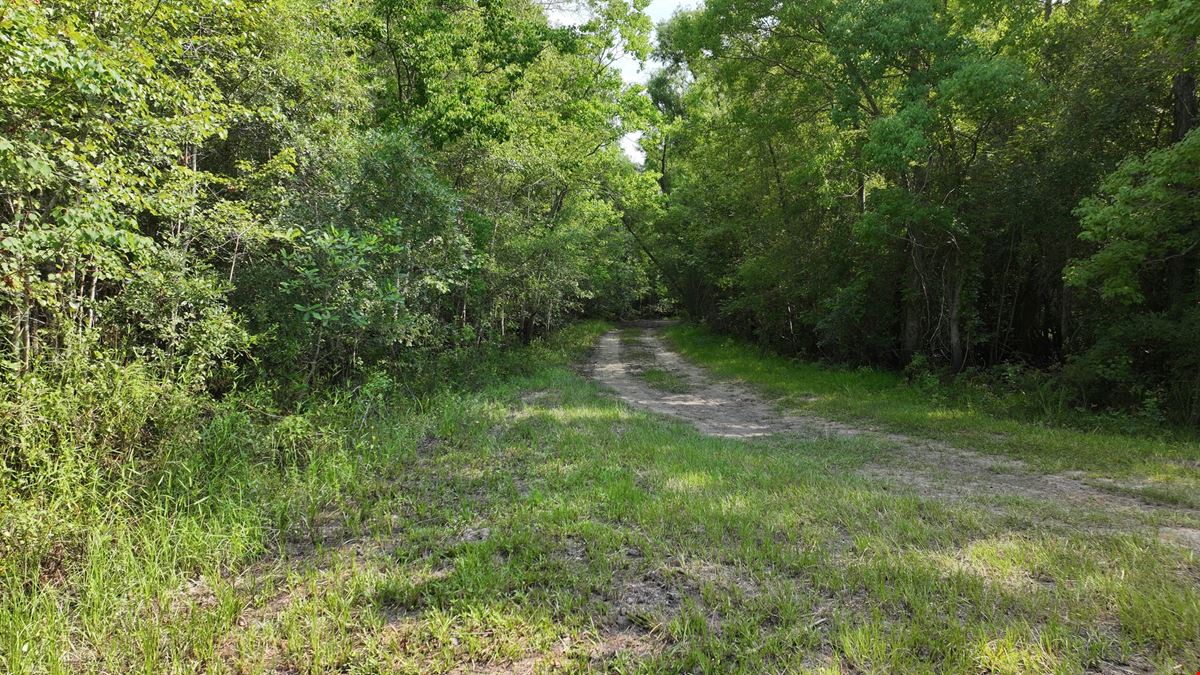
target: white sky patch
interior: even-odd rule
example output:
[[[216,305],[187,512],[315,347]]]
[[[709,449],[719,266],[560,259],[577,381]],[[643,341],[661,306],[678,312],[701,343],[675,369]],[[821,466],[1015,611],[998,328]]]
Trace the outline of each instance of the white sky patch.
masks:
[[[634,161],[639,164],[644,163],[645,155],[638,144],[644,132],[638,131],[627,134],[621,138],[620,143],[622,150]]]
[[[561,3],[545,3],[547,14],[552,25],[578,25],[588,20],[589,13],[586,7],[569,1]],[[626,54],[621,56],[613,65],[620,70],[623,80],[628,83],[646,84],[651,71],[658,65],[652,60],[644,65],[631,55]],[[653,0],[645,11],[655,25],[670,18],[675,12],[685,9],[693,9],[701,5],[701,0]],[[645,156],[637,144],[642,135],[639,131],[627,135],[620,140],[621,147],[632,160],[640,165],[644,162]]]

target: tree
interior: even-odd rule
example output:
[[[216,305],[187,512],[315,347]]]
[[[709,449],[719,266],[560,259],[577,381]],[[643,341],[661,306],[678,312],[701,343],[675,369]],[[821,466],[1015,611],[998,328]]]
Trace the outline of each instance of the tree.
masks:
[[[658,53],[669,69],[652,82],[655,101],[664,114],[645,148],[657,160],[670,198],[653,236],[683,281],[681,295],[691,314],[784,349],[837,360],[902,365],[918,354],[953,371],[1013,360],[1048,367],[1089,351],[1114,319],[1092,295],[1079,292],[1093,282],[1064,283],[1064,270],[1098,240],[1080,202],[1126,159],[1179,141],[1194,122],[1194,11],[1189,3],[1081,2],[1062,3],[907,0],[820,0],[775,4],[744,0],[713,0],[660,26]],[[1191,279],[1192,258],[1170,254],[1175,279]],[[1157,383],[1175,378],[1160,368]],[[1176,251],[1178,241],[1153,248]]]

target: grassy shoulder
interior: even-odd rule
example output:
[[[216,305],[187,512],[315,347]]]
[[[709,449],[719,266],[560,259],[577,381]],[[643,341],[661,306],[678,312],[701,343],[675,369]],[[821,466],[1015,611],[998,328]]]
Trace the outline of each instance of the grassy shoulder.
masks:
[[[388,509],[415,453],[464,397],[455,388],[476,389],[541,368],[575,362],[608,326],[584,321],[528,348],[482,352],[441,388],[414,397],[404,384],[379,375],[354,388],[325,391],[285,410],[277,408],[271,391],[251,389],[216,403],[170,390],[139,367],[100,373],[86,387],[37,381],[2,401],[0,420],[17,454],[0,456],[0,672],[154,672],[191,670],[189,664],[220,660],[223,638],[248,602],[270,591],[280,561],[320,549],[331,527],[365,536],[367,524]],[[113,430],[72,434],[69,417],[77,414],[82,424],[95,417]]]
[[[7,569],[0,604],[0,652],[6,672],[589,672],[1083,672],[1130,667],[1171,672],[1200,662],[1200,563],[1182,549],[1162,543],[1151,532],[1122,530],[1101,514],[1019,499],[945,503],[866,478],[855,471],[889,450],[870,438],[774,438],[752,441],[704,437],[690,427],[628,408],[571,368],[604,327],[587,323],[531,349],[515,351],[474,387],[450,389],[421,400],[352,398],[288,424],[289,460],[270,459],[279,439],[250,436],[229,420],[208,431],[191,479],[179,464],[171,498],[152,491],[98,519],[84,549],[53,579]]]
[[[900,375],[876,370],[829,367],[769,354],[756,346],[694,326],[676,325],[663,332],[679,352],[723,377],[738,378],[789,408],[838,419],[870,423],[890,430],[944,440],[961,447],[1007,454],[1023,460],[1045,472],[1084,471],[1099,485],[1168,503],[1200,507],[1200,442],[1188,439],[1119,432],[1111,419],[1080,416],[1069,425],[1044,423],[1028,415],[1016,416],[1005,413],[1010,402],[997,399],[987,393],[936,386],[921,388],[909,386]]]
[[[669,393],[688,393],[692,388],[688,381],[676,373],[662,368],[652,367],[645,369],[638,374],[650,387]]]

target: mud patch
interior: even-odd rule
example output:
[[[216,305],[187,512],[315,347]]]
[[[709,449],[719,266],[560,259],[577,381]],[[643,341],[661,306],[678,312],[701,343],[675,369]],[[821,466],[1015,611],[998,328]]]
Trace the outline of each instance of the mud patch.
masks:
[[[436,454],[437,451],[442,442],[441,438],[427,433],[418,443],[416,449],[418,455],[425,456]]]
[[[762,585],[745,571],[731,565],[700,559],[688,559],[640,572],[631,570],[615,579],[606,599],[609,610],[605,626],[617,633],[655,633],[686,609],[698,610],[703,613],[705,622],[714,634],[720,634],[722,623],[721,615],[713,608],[726,602],[743,603],[764,593]],[[626,558],[636,567],[643,554],[639,548],[623,548]],[[718,603],[712,606],[706,599]]]
[[[617,628],[626,629],[634,627],[644,630],[654,630],[670,616],[676,613],[681,606],[684,595],[680,590],[669,585],[663,575],[657,571],[651,571],[635,579],[630,579],[620,583],[614,589],[615,598],[612,604],[614,612],[612,620]]]
[[[557,549],[556,554],[558,558],[576,567],[582,566],[586,566],[589,561],[588,547],[585,539],[579,536],[570,535],[564,538],[556,546]]]
[[[742,570],[734,566],[703,560],[692,560],[681,563],[678,569],[698,586],[707,585],[744,599],[754,598],[762,592],[760,583]]]
[[[490,538],[491,534],[490,528],[484,527],[471,527],[465,529],[454,539],[454,543],[458,544],[483,542]]]

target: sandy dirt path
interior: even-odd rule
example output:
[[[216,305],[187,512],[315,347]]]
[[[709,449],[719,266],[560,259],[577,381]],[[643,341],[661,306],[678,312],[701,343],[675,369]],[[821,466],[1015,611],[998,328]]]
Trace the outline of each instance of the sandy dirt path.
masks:
[[[866,477],[896,483],[927,496],[951,499],[974,499],[984,496],[1010,496],[1047,500],[1124,515],[1140,520],[1155,513],[1192,517],[1197,513],[1104,489],[1085,482],[1082,475],[1048,474],[1037,472],[1019,460],[956,448],[948,444],[815,417],[788,414],[739,383],[719,380],[671,350],[658,333],[668,322],[638,322],[625,326],[638,331],[613,330],[601,337],[590,364],[591,376],[632,406],[686,421],[707,435],[748,440],[782,433],[808,437],[865,437],[888,448],[886,459],[866,466],[859,472]],[[642,373],[651,368],[667,372],[687,385],[679,392],[664,391],[648,384]],[[1163,528],[1164,537],[1200,551],[1200,531],[1186,528]]]
[[[612,331],[601,337],[592,364],[592,377],[614,391],[620,398],[637,407],[683,419],[708,435],[733,438],[750,438],[785,432],[809,434],[856,434],[856,430],[833,422],[781,414],[777,408],[743,387],[733,383],[714,380],[703,369],[688,362],[667,347],[656,333],[663,322],[638,322],[642,332],[635,340],[623,339],[620,331]],[[649,365],[672,373],[685,380],[690,390],[683,393],[671,393],[651,387],[637,374]]]

